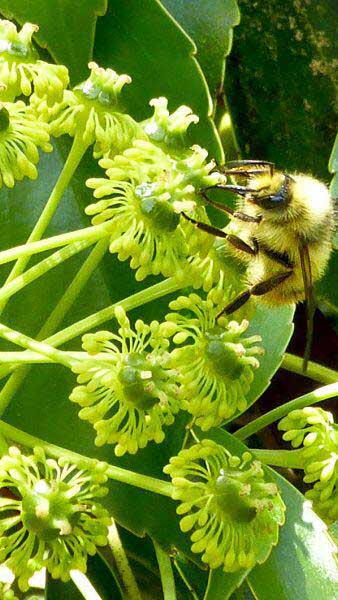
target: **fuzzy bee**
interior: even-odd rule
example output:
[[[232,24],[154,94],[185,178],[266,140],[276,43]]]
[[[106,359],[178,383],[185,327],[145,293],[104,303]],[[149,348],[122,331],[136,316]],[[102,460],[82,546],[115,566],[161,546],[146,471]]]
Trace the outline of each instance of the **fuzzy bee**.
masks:
[[[218,316],[232,313],[242,306],[252,296],[259,296],[261,301],[274,306],[294,303],[305,299],[307,303],[307,339],[302,370],[306,370],[311,346],[314,308],[313,283],[321,278],[326,268],[332,249],[332,238],[334,226],[334,212],[333,203],[327,188],[324,184],[310,176],[296,173],[290,174],[275,170],[274,164],[267,161],[243,160],[229,163],[223,173],[232,177],[236,184],[217,185],[213,187],[232,192],[238,196],[237,209],[233,210],[221,203],[215,202],[208,198],[207,193],[210,188],[206,188],[201,192],[206,202],[231,215],[232,223],[225,231],[204,223],[199,222],[184,214],[185,218],[204,231],[227,240],[236,255],[247,264],[247,276],[248,288],[225,307]]]

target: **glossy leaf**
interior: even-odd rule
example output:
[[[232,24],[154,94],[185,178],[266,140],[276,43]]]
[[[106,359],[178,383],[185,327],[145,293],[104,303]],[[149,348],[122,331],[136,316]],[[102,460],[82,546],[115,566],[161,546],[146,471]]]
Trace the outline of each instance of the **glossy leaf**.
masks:
[[[247,582],[245,581],[240,587],[240,588],[233,593],[231,597],[231,600],[257,600],[252,593],[249,587]]]
[[[51,578],[48,581],[46,595],[46,600],[83,600],[83,596],[72,581],[64,583],[59,580],[55,580]]]
[[[234,573],[224,573],[222,567],[217,568],[219,569],[211,570],[209,576],[208,586],[203,600],[218,600],[220,597],[223,600],[228,600],[242,583],[248,575],[249,570],[241,570]]]
[[[246,335],[260,335],[262,339],[261,345],[264,349],[264,355],[258,357],[260,365],[258,369],[254,371],[254,378],[249,391],[246,396],[247,408],[251,406],[262,394],[268,387],[273,376],[278,369],[282,361],[284,353],[287,347],[293,332],[293,325],[292,321],[294,313],[294,306],[268,307],[261,303],[257,302],[255,312],[248,329]],[[232,422],[240,413],[239,412],[231,418]]]
[[[264,348],[265,354],[259,357],[260,366],[255,372],[253,381],[247,396],[248,407],[260,397],[268,386],[274,373],[277,371],[282,361],[284,353],[287,347],[293,332],[293,324],[292,322],[295,308],[292,306],[268,307],[262,303],[257,303],[256,312],[251,320],[247,333],[251,335],[259,334],[262,338],[261,346]]]
[[[39,31],[34,38],[42,47],[46,47],[56,63],[67,64],[73,84],[82,81],[87,75],[87,63],[91,60],[97,16],[105,13],[107,0],[83,0],[79,3],[75,3],[71,0],[25,0],[0,0],[0,11],[6,18],[15,20],[22,25],[26,22],[30,22],[39,25]]]
[[[96,591],[99,595],[101,600],[111,600],[112,596],[116,600],[122,599],[122,594],[117,582],[117,578],[114,577],[114,571],[105,561],[101,553],[101,552],[88,558],[86,576]]]
[[[202,0],[191,0],[187,2],[183,0],[162,0],[162,3],[194,41],[197,47],[196,57],[202,69],[207,81],[211,95],[214,101],[222,89],[225,71],[225,60],[231,51],[233,36],[233,28],[240,23],[240,15],[237,0],[216,0],[209,2]]]
[[[331,194],[334,199],[338,199],[338,133],[336,136],[334,145],[331,153],[328,167],[330,172],[333,176],[330,187]],[[338,241],[337,244],[338,246]]]
[[[222,160],[221,144],[215,134],[215,128],[209,116],[211,112],[211,99],[201,69],[193,56],[195,45],[157,0],[143,0],[141,11],[139,0],[110,1],[107,15],[98,22],[94,53],[95,60],[104,67],[111,66],[120,73],[127,73],[133,78],[133,84],[124,89],[125,108],[138,120],[149,118],[153,112],[148,105],[150,98],[165,96],[169,99],[169,109],[173,112],[181,103],[190,106],[200,119],[199,123],[190,127],[191,141],[207,148],[211,157]]]
[[[312,510],[309,503],[300,492],[279,474],[266,466],[268,478],[277,484],[286,507],[286,522],[280,530],[279,540],[277,546],[273,548],[269,557],[265,563],[254,567],[248,575],[248,581],[254,596],[260,600],[271,600],[271,589],[275,598],[279,600],[293,600],[298,597],[307,600],[314,600],[330,598],[335,598],[338,580],[338,566],[335,554],[335,545],[328,533],[325,525]],[[232,453],[240,456],[247,448],[233,436],[221,429],[213,429],[206,433],[199,432],[198,438],[210,438],[226,447]],[[226,588],[226,574],[224,574],[224,587]]]

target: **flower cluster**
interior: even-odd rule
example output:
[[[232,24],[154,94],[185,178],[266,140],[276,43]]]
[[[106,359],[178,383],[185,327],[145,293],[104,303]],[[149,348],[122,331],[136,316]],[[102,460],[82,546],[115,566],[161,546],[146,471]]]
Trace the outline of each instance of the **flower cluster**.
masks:
[[[49,141],[48,125],[38,122],[34,113],[29,106],[25,105],[21,100],[14,103],[8,102],[0,103],[0,186],[5,185],[8,187],[13,187],[16,180],[21,180],[26,176],[31,179],[35,179],[38,173],[35,165],[38,163],[39,157],[38,147],[44,151],[49,152],[53,149]]]
[[[37,102],[35,96],[32,100],[36,109],[50,124],[51,134],[57,137],[66,133],[71,136],[80,135],[83,143],[88,146],[94,144],[93,154],[95,158],[100,157],[110,152],[120,151],[128,147],[134,138],[144,136],[142,128],[127,114],[123,114],[123,110],[120,104],[119,96],[124,85],[131,82],[131,78],[127,75],[119,75],[111,69],[103,69],[93,62],[89,63],[90,75],[88,79],[70,90],[65,90],[62,101],[51,110],[44,104]]]
[[[34,572],[46,567],[53,577],[68,581],[71,568],[86,571],[87,555],[93,555],[96,551],[96,547],[107,544],[109,515],[96,500],[108,491],[101,485],[107,480],[104,463],[97,463],[90,467],[86,464],[76,467],[64,459],[47,459],[41,447],[34,448],[34,455],[26,456],[13,446],[6,455],[0,459],[0,486],[2,490],[0,510],[0,561],[13,571],[18,578],[19,588],[24,591],[28,589],[28,581]]]
[[[121,457],[125,452],[136,453],[139,448],[144,448],[149,441],[162,442],[164,438],[163,426],[172,424],[180,406],[177,387],[175,383],[176,373],[168,365],[168,342],[159,333],[159,323],[155,321],[148,325],[140,320],[136,321],[134,331],[122,307],[116,307],[115,316],[120,326],[117,334],[105,331],[84,335],[83,340],[83,348],[94,357],[73,365],[73,371],[77,373],[79,386],[75,387],[69,399],[83,407],[78,415],[93,424],[97,433],[96,444],[115,443],[115,454]]]
[[[212,293],[209,293],[206,301],[196,294],[181,297],[170,303],[170,308],[177,311],[166,316],[167,323],[162,326],[162,330],[173,337],[173,341],[180,346],[171,353],[171,366],[179,370],[179,380],[185,408],[195,417],[195,422],[204,431],[223,422],[237,412],[246,410],[246,396],[253,378],[253,370],[260,365],[256,356],[263,353],[262,347],[255,345],[261,341],[260,336],[243,337],[249,325],[248,321],[228,321],[223,317],[217,320],[218,306],[212,300]]]
[[[26,23],[19,32],[14,24],[6,20],[0,20],[0,81],[5,88],[1,94],[1,98],[11,100],[21,95],[30,96],[33,90],[37,98],[44,101],[50,106],[62,99],[63,91],[69,82],[68,71],[65,66],[46,63],[38,59],[38,55],[34,48],[31,40],[33,33],[38,32],[38,26]]]
[[[154,115],[143,123],[144,130],[148,137],[152,142],[157,144],[165,150],[171,152],[186,152],[186,133],[190,124],[194,123],[198,123],[199,119],[192,111],[190,107],[184,105],[180,106],[177,110],[170,114],[168,107],[168,100],[164,97],[159,97],[151,100],[149,104],[154,108]]]
[[[327,522],[331,523],[338,519],[338,427],[334,422],[332,414],[318,407],[308,407],[293,411],[280,421],[279,428],[284,432],[283,439],[290,442],[295,449],[302,446],[301,455],[304,472],[304,483],[314,483],[314,487],[306,492],[305,496],[312,501],[316,512]]]
[[[0,596],[1,600],[19,600],[12,589],[10,584],[5,584],[0,582]]]
[[[213,241],[212,237],[197,229],[189,222],[181,216],[181,212],[187,212],[196,219],[208,222],[208,218],[197,193],[200,188],[216,182],[221,176],[211,172],[214,163],[206,163],[207,152],[198,146],[193,146],[184,158],[176,159],[150,141],[142,140],[135,140],[130,148],[113,159],[102,159],[99,164],[106,169],[107,178],[88,179],[87,186],[94,189],[94,195],[99,201],[87,207],[86,213],[93,216],[93,223],[97,224],[110,219],[114,225],[110,248],[111,252],[117,252],[120,261],[131,257],[130,267],[137,269],[136,278],[140,280],[151,274],[187,278],[189,271],[188,257],[198,251],[206,253]]]
[[[206,439],[201,442],[179,452],[178,456],[173,457],[163,471],[171,476],[174,489],[173,498],[182,502],[177,509],[178,515],[184,515],[180,522],[181,529],[185,532],[191,531],[192,552],[203,553],[202,560],[212,568],[223,566],[224,571],[231,572],[244,568],[252,568],[255,564],[265,562],[273,546],[277,543],[279,527],[284,523],[285,506],[274,483],[266,482],[264,472],[260,463],[251,459],[251,455],[246,451],[241,458],[232,455],[224,447]]]

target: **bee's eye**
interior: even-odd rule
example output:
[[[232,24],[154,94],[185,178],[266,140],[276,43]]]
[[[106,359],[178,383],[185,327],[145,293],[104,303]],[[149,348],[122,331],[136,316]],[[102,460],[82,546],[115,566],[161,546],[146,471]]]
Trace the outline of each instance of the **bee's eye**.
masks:
[[[290,183],[293,179],[288,175],[286,174],[282,185],[280,189],[276,194],[259,197],[255,198],[254,202],[263,208],[270,209],[284,207],[289,204],[291,195],[290,194]]]

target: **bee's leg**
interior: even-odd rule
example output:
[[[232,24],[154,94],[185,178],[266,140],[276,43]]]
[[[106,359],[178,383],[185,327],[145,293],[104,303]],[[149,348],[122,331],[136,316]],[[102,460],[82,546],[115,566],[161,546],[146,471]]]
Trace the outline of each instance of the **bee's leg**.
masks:
[[[239,211],[235,211],[229,207],[223,204],[209,199],[202,189],[200,193],[206,202],[212,206],[220,210],[229,214],[235,218],[243,221],[259,223],[263,217],[259,216],[255,217],[256,216],[247,215]],[[224,189],[225,185],[221,188]],[[239,187],[237,186],[230,186],[233,187]],[[204,189],[209,189],[208,187]]]
[[[263,295],[270,291],[276,287],[289,277],[290,277],[293,271],[290,271],[277,274],[257,284],[246,290],[238,296],[221,311],[217,316],[218,318],[225,314],[231,314],[242,306],[248,301],[251,296],[258,296]]]
[[[272,260],[283,266],[288,269],[293,269],[294,265],[287,253],[280,253],[273,250],[268,247],[267,247],[260,242],[259,247],[260,252],[261,252],[267,256]]]
[[[248,167],[253,166],[262,166],[269,167],[271,177],[274,173],[275,164],[273,162],[261,160],[256,160],[248,159],[246,160],[240,160],[230,161],[226,163],[225,164],[226,167],[229,167],[229,174],[234,173],[233,169],[237,167],[248,166]],[[248,170],[249,174],[254,174],[252,170]],[[244,174],[244,171],[240,172]]]
[[[240,238],[234,235],[226,233],[223,230],[208,224],[200,222],[196,220],[182,212],[182,216],[198,228],[212,235],[225,239],[237,249],[252,255],[256,255],[258,251],[258,247],[255,243],[254,249]]]

